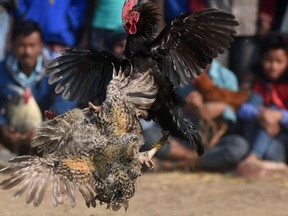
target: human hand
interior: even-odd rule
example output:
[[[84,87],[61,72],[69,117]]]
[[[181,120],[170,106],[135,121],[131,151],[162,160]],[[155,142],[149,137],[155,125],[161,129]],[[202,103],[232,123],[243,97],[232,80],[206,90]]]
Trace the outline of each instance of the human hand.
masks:
[[[275,125],[280,124],[280,122],[282,118],[282,113],[281,111],[268,108],[261,107],[263,108],[260,109],[260,113],[258,117],[259,120],[262,125]]]
[[[260,110],[260,115],[259,113],[258,119],[263,128],[265,128],[267,132],[270,136],[275,136],[279,133],[281,129],[280,122],[282,118],[282,113],[281,111],[262,107]]]
[[[280,131],[280,129],[281,129],[279,124],[275,124],[277,125],[262,125],[266,130],[266,131],[269,135],[273,137],[277,135]]]
[[[271,20],[268,19],[264,17],[260,17],[258,27],[258,32],[257,32],[260,37],[262,37],[266,35],[271,30],[272,24]]]
[[[186,103],[191,106],[197,109],[201,108],[203,105],[203,98],[201,94],[197,91],[194,91],[192,92],[186,96]]]
[[[226,104],[222,102],[207,102],[206,104],[205,102],[201,109],[199,109],[198,113],[201,118],[205,120],[209,121],[213,120],[221,115],[222,115],[225,110],[225,108]]]
[[[27,143],[31,141],[34,135],[35,131],[35,129],[28,129],[28,130],[22,133],[21,134],[21,141]]]
[[[14,127],[7,125],[1,125],[0,128],[0,135],[3,142],[13,145],[17,145],[18,143],[22,141],[22,134],[15,129]]]
[[[0,127],[0,134],[1,140],[2,138],[4,142],[12,145],[16,145],[20,143],[26,143],[31,141],[33,137],[35,129],[30,129],[25,132],[22,133],[18,131],[13,127],[8,125],[3,125],[1,126]]]

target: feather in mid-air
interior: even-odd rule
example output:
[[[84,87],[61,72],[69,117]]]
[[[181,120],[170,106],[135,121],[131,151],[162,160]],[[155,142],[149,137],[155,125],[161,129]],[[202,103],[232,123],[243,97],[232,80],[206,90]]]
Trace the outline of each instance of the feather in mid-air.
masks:
[[[192,123],[184,117],[181,107],[182,102],[176,93],[176,88],[187,84],[201,72],[219,53],[223,53],[232,41],[232,36],[236,33],[234,28],[238,23],[233,15],[214,9],[204,9],[189,15],[181,15],[168,24],[156,38],[158,16],[156,3],[142,0],[125,0],[122,15],[123,24],[128,34],[127,42],[123,56],[119,58],[104,51],[90,50],[79,48],[73,48],[64,51],[61,56],[51,62],[46,71],[51,84],[59,82],[56,88],[57,94],[62,92],[63,98],[77,99],[85,104],[92,100],[87,109],[75,109],[65,114],[44,122],[37,132],[32,144],[43,152],[43,157],[31,156],[22,156],[11,160],[12,164],[0,172],[11,174],[9,178],[0,183],[1,189],[10,189],[19,184],[19,188],[13,196],[17,197],[27,192],[26,202],[38,206],[43,199],[44,193],[48,184],[52,184],[53,201],[55,205],[62,204],[65,197],[69,198],[72,205],[75,205],[75,195],[76,187],[80,191],[88,206],[95,206],[97,199],[101,203],[105,203],[114,210],[118,210],[121,206],[128,207],[128,202],[135,192],[135,181],[141,174],[141,165],[145,163],[152,167],[151,157],[165,142],[169,134],[182,139],[188,140],[197,151],[199,155],[204,154],[200,136]],[[151,150],[140,154],[139,149],[143,143],[142,130],[138,118],[157,121],[161,126],[163,131],[167,131]]]

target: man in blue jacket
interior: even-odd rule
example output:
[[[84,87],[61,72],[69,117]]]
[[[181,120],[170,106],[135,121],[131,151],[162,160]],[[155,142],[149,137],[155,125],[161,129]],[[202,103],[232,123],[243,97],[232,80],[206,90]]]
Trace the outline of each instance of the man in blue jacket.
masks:
[[[44,73],[46,64],[53,58],[53,54],[43,47],[42,33],[39,26],[34,21],[23,21],[15,26],[12,37],[13,43],[13,51],[0,64],[0,160],[1,158],[1,148],[4,149],[4,147],[17,154],[29,153],[29,144],[33,134],[36,124],[41,123],[43,114],[45,110],[51,109],[56,111],[56,113],[61,114],[75,107],[77,103],[63,100],[60,95],[55,95],[54,90],[55,86],[48,85],[48,78]]]
[[[84,24],[86,16],[87,0],[23,0],[19,0],[16,9],[16,16],[25,20],[32,20],[38,23],[41,28],[43,32],[43,36],[44,42],[50,45],[53,50],[57,50],[57,48],[69,47],[77,45],[77,40],[79,35],[79,31]]]

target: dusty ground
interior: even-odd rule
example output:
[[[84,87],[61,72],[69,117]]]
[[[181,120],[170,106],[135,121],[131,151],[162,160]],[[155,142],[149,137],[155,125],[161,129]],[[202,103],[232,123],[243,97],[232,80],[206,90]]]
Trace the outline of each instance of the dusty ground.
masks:
[[[129,210],[125,213],[123,209],[117,212],[112,212],[103,206],[99,206],[95,209],[88,209],[80,199],[76,207],[72,209],[68,204],[56,208],[52,207],[52,203],[47,195],[44,204],[38,208],[26,205],[23,198],[16,200],[11,200],[11,191],[0,191],[0,216],[62,216],[66,215],[73,216],[145,216],[288,216],[288,183],[280,179],[271,181],[250,182],[240,178],[217,174],[201,173],[194,174],[190,173],[173,172],[169,173],[153,173],[142,176],[139,180],[135,197],[131,199]]]

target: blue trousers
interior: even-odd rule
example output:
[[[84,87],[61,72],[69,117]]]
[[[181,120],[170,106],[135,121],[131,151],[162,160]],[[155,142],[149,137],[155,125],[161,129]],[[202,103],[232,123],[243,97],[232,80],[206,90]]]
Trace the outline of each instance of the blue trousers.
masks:
[[[255,122],[254,124],[250,124],[250,126],[247,126],[246,131],[245,133],[248,141],[251,145],[251,153],[255,154],[259,158],[269,160],[277,161],[286,162],[286,155],[288,144],[288,134],[283,131],[283,132],[274,137],[272,137],[266,132],[267,131]]]
[[[227,135],[222,138],[215,146],[210,149],[206,150],[206,151],[202,157],[202,165],[204,169],[212,171],[224,171],[235,168],[235,167],[240,161],[246,157],[249,151],[249,145],[247,141],[242,137],[238,135]]]
[[[244,124],[243,131],[244,135],[250,144],[251,146],[251,153],[255,154],[258,158],[263,159],[276,161],[287,162],[286,156],[288,144],[288,135],[287,131],[282,130],[277,136],[271,137],[261,125],[255,120],[253,121],[249,121]],[[249,102],[254,105],[258,106],[263,105],[263,100],[259,95],[255,94],[250,97]],[[272,109],[278,109],[277,107],[271,106]]]

